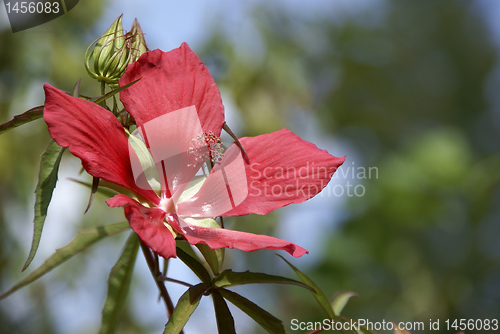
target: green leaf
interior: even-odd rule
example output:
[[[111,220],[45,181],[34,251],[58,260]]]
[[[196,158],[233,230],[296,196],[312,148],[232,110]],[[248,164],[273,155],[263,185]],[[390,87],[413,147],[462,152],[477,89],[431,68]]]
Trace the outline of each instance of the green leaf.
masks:
[[[301,280],[307,285],[313,289],[312,293],[315,298],[320,305],[326,313],[330,319],[334,319],[335,315],[331,306],[326,296],[322,290],[309,278],[289,262],[284,258],[280,255],[278,255],[290,266]]]
[[[287,284],[296,285],[313,291],[313,289],[307,285],[301,282],[291,279],[279,276],[272,275],[261,273],[256,273],[247,271],[245,272],[234,272],[231,270],[225,270],[219,275],[215,279],[213,283],[215,287],[227,287],[246,284],[272,283],[283,284]]]
[[[227,305],[227,304],[221,295],[219,291],[214,290],[212,294],[218,330],[218,334],[236,334],[234,320]]]
[[[102,313],[102,322],[99,334],[110,334],[115,333],[118,323],[119,318],[125,305],[125,301],[128,294],[137,254],[139,246],[139,239],[136,233],[132,232],[127,241],[121,255],[111,271],[108,280],[108,291],[107,296]]]
[[[8,296],[19,289],[29,284],[42,276],[54,268],[58,266],[73,256],[81,252],[96,242],[108,236],[114,235],[129,229],[129,222],[121,222],[102,226],[89,228],[80,230],[75,238],[67,245],[59,249],[38,268],[16,284],[9,290],[0,296],[0,300]]]
[[[223,289],[218,289],[219,293],[226,299],[236,306],[245,313],[249,316],[268,332],[272,334],[285,334],[286,332],[285,328],[282,321],[277,318],[254,303],[242,296],[229,290]]]
[[[177,255],[179,259],[187,265],[198,277],[201,281],[208,284],[212,281],[211,277],[209,273],[201,263],[196,259],[187,253],[183,250],[177,246],[176,251]]]
[[[64,148],[60,147],[55,141],[51,140],[41,157],[38,184],[35,191],[36,197],[34,212],[34,226],[32,246],[28,257],[22,269],[23,272],[31,263],[37,251],[41,237],[42,232],[47,213],[48,207],[52,198],[53,192],[57,182],[57,175]]]
[[[350,291],[340,291],[336,293],[332,299],[331,303],[330,303],[335,315],[339,316],[345,306],[351,297],[355,296],[358,297],[358,294],[354,292]]]
[[[42,118],[44,106],[38,106],[31,109],[19,115],[14,116],[12,120],[0,125],[0,134],[19,126],[23,125],[32,121]]]
[[[141,78],[138,79],[130,83],[112,90],[109,92],[99,97],[90,100],[93,102],[97,104],[99,104],[104,101],[110,98],[116,94],[122,91],[139,81]]]
[[[165,327],[164,334],[176,334],[180,333],[192,314],[199,304],[201,298],[207,289],[207,285],[205,283],[201,283],[190,288],[180,297],[174,310],[168,322]]]

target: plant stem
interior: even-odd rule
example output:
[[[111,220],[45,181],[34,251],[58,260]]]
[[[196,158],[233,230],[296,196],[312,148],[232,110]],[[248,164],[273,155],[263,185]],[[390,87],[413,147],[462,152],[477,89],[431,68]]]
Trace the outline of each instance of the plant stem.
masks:
[[[159,276],[162,276],[162,274],[155,265],[155,261],[153,256],[149,248],[141,241],[141,248],[149,268],[162,297],[166,305],[167,311],[167,315],[169,319],[174,310],[174,306],[166,288],[163,281],[159,279]]]
[[[167,277],[163,275],[159,275],[158,278],[158,279],[162,281],[166,281],[170,282],[175,283],[189,287],[189,288],[194,286],[186,282],[171,278]]]
[[[105,82],[103,81],[101,81],[101,87],[100,85],[101,91],[101,95],[105,95]],[[107,107],[106,100],[104,100],[103,102],[102,100],[101,106],[105,108],[105,109],[109,109]]]

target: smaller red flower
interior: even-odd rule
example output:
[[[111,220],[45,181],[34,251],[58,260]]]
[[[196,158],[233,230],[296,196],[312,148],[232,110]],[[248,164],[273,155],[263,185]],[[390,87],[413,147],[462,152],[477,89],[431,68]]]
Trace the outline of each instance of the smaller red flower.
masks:
[[[71,152],[82,160],[82,164],[89,174],[130,189],[135,195],[136,199],[120,194],[107,201],[109,206],[125,206],[125,214],[132,228],[146,245],[165,258],[176,257],[174,235],[180,235],[192,244],[204,243],[213,249],[225,247],[251,251],[265,248],[285,250],[294,256],[302,256],[307,250],[290,242],[271,237],[219,228],[212,217],[246,215],[251,213],[266,214],[277,208],[307,200],[317,194],[325,187],[344,158],[336,158],[312,144],[302,140],[288,130],[240,140],[248,155],[249,163],[244,162],[240,148],[233,144],[224,152],[219,138],[224,120],[224,113],[219,91],[208,71],[193,51],[185,43],[179,48],[166,53],[156,50],[145,54],[136,62],[130,65],[120,81],[121,86],[141,78],[141,80],[121,93],[121,101],[137,123],[137,136],[127,134],[112,113],[92,103],[71,97],[46,84],[46,100],[44,114],[51,135],[58,144],[69,148]],[[209,158],[214,166],[207,176],[198,175]],[[148,174],[150,168],[157,172],[155,183]],[[140,147],[151,155],[146,163]],[[144,145],[136,138],[142,137]],[[155,184],[160,186],[153,190]]]

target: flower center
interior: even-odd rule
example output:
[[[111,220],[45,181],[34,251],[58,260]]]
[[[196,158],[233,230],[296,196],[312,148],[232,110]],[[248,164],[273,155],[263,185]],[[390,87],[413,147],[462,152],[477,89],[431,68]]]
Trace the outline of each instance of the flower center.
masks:
[[[172,198],[162,198],[159,205],[157,206],[165,212],[168,213],[176,213],[175,203],[174,202]]]
[[[211,131],[199,135],[195,138],[191,140],[191,145],[192,145],[189,149],[188,153],[194,155],[196,162],[201,163],[205,162],[208,160],[215,164],[219,164],[224,156],[224,147],[221,138],[217,136]]]

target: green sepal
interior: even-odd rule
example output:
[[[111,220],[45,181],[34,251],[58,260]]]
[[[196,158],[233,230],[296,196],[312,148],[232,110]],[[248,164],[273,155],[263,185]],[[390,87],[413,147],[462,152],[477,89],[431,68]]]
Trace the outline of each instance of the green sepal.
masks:
[[[160,178],[156,164],[144,141],[132,133],[127,132],[128,142],[137,156],[139,160],[141,167],[143,173],[147,181],[153,190],[158,191],[161,189]]]
[[[165,327],[164,334],[176,334],[180,333],[192,314],[198,306],[201,299],[203,295],[207,290],[208,286],[204,283],[201,283],[190,288],[180,297],[174,310],[170,318]]]
[[[41,157],[38,183],[35,191],[36,197],[34,209],[34,221],[33,238],[30,252],[22,270],[23,271],[30,265],[37,251],[39,245],[44,224],[46,218],[49,205],[52,198],[53,192],[57,182],[57,176],[60,163],[64,150],[64,148],[60,147],[55,141],[51,140]]]
[[[355,296],[358,297],[358,294],[354,292],[350,291],[338,291],[333,297],[330,303],[333,311],[335,315],[339,316],[342,311],[346,305],[350,298]]]
[[[111,270],[108,281],[108,288],[107,297],[102,312],[102,322],[99,334],[110,334],[115,333],[118,324],[119,318],[124,308],[126,300],[129,290],[140,242],[136,233],[132,231],[118,260]]]
[[[319,304],[323,309],[326,313],[330,319],[334,319],[335,315],[331,306],[326,296],[322,290],[309,278],[284,258],[280,255],[277,255],[280,257],[290,266],[301,280],[313,290],[311,292]]]
[[[211,269],[214,275],[218,275],[222,266],[225,256],[225,248],[212,249],[206,245],[201,243],[195,245],[203,256],[206,261]]]
[[[178,246],[177,245],[176,251],[177,257],[189,267],[198,277],[201,281],[207,284],[211,283],[212,279],[209,273],[205,268],[202,263],[201,263],[195,258],[187,253]]]
[[[83,251],[96,242],[108,236],[114,235],[129,229],[129,222],[121,222],[102,226],[89,228],[80,230],[75,238],[67,245],[59,249],[39,267],[0,296],[0,300],[12,294],[12,293],[34,281],[75,255]]]
[[[214,290],[212,293],[214,307],[216,319],[218,331],[219,334],[236,334],[234,320],[229,309],[227,304],[222,296],[218,290]]]
[[[12,120],[0,125],[0,134],[8,131],[12,129],[20,126],[43,117],[44,105],[32,108],[25,112],[19,115],[14,116]]]
[[[206,245],[200,243],[195,245],[201,253],[205,259],[214,274],[214,275],[218,275],[222,267],[225,255],[225,248],[212,249]],[[189,224],[207,228],[221,228],[219,224],[212,218],[191,218],[187,217],[183,219],[185,219]],[[190,191],[197,187],[197,185],[192,188],[186,191]],[[201,183],[203,182],[198,182],[198,186]]]
[[[133,54],[133,56],[132,60],[135,61],[143,54],[148,51],[147,46],[145,39],[144,34],[140,25],[137,19],[135,19],[133,23],[132,27],[129,33],[132,39],[131,50]]]
[[[97,42],[94,49],[94,70],[101,75],[107,76],[109,69],[112,64],[116,67],[119,61],[119,57],[117,60],[117,54],[118,50],[122,49],[125,43],[125,39],[122,24],[122,14],[116,19]],[[113,75],[113,72],[109,73]]]
[[[213,285],[218,288],[234,286],[248,284],[261,284],[265,283],[280,284],[287,284],[296,285],[307,289],[313,291],[311,287],[301,282],[291,279],[279,276],[272,275],[261,273],[256,273],[248,271],[244,272],[234,272],[231,270],[225,270],[217,276],[214,280]]]
[[[183,191],[181,195],[179,196],[178,201],[178,202],[182,202],[194,196],[201,188],[203,184],[206,180],[207,176],[201,175],[196,175],[190,182]]]
[[[218,289],[219,292],[224,298],[232,303],[249,316],[255,321],[264,329],[268,332],[272,334],[285,334],[286,332],[283,322],[277,318],[254,303],[242,296],[236,293],[229,290],[223,289]]]

